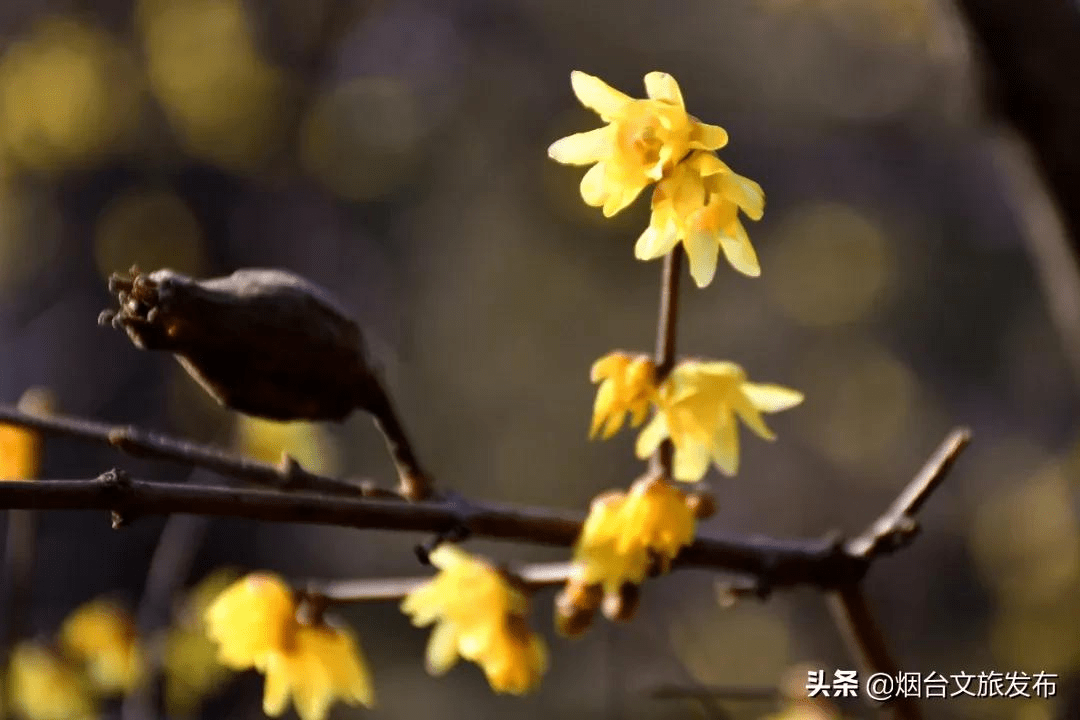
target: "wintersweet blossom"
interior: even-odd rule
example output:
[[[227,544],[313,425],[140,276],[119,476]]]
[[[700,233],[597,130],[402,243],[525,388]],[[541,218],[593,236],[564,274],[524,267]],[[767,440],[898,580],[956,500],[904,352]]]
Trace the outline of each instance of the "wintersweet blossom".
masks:
[[[714,278],[720,249],[731,266],[743,274],[754,277],[760,274],[758,259],[739,217],[740,210],[753,220],[761,219],[764,209],[764,194],[759,184],[736,173],[712,153],[699,151],[692,153],[657,184],[652,197],[652,213],[649,226],[637,240],[634,256],[644,261],[666,256],[681,240],[688,256],[690,273],[698,287],[706,287]]]
[[[69,656],[85,664],[87,674],[94,686],[103,694],[120,694],[132,691],[141,681],[145,672],[146,658],[134,619],[126,609],[107,599],[98,599],[80,606],[64,621],[59,634],[60,645]]]
[[[603,426],[603,439],[611,438],[623,425],[627,414],[631,415],[631,427],[638,427],[645,421],[652,400],[656,394],[655,365],[651,359],[643,355],[635,356],[620,352],[612,352],[596,361],[591,368],[591,381],[600,384],[596,397],[589,437],[595,437]]]
[[[165,703],[170,715],[189,716],[197,714],[198,707],[205,697],[221,687],[231,674],[218,659],[217,644],[207,635],[206,612],[215,599],[236,580],[236,574],[227,568],[214,571],[198,583],[187,593],[165,638],[162,657]]]
[[[547,651],[543,640],[531,631],[527,623],[528,601],[525,595],[511,584],[505,575],[485,560],[473,556],[452,544],[443,543],[430,554],[430,560],[440,571],[433,579],[410,593],[401,604],[402,611],[411,616],[413,624],[420,627],[435,623],[427,648],[426,665],[431,674],[440,675],[449,670],[460,657],[476,663],[483,669],[491,687],[498,692],[520,695],[536,688],[547,666]]]
[[[96,717],[96,703],[85,678],[76,667],[46,647],[30,642],[22,642],[14,647],[9,658],[8,693],[13,708],[18,715],[29,720],[87,720]]]
[[[659,390],[656,413],[637,438],[636,455],[643,459],[654,453],[664,439],[670,438],[674,446],[673,478],[685,481],[698,481],[706,474],[711,460],[723,474],[733,476],[738,470],[738,439],[736,417],[740,419],[757,435],[770,441],[776,437],[765,423],[761,414],[783,411],[797,405],[803,401],[802,393],[780,385],[749,382],[743,369],[731,362],[707,361],[685,361],[676,366]]]
[[[604,215],[610,217],[629,205],[647,185],[659,180],[692,150],[715,150],[727,144],[727,133],[723,128],[702,123],[687,113],[680,88],[672,76],[661,72],[650,72],[643,78],[648,99],[635,99],[611,87],[598,78],[575,70],[571,75],[572,89],[581,103],[598,114],[605,123],[603,127],[561,138],[549,147],[548,155],[559,163],[575,165],[593,165],[582,179],[580,188],[583,199],[589,206],[602,207]]]
[[[351,633],[345,628],[321,622],[313,624],[298,624],[289,643],[272,651],[267,655],[265,666],[259,668],[266,673],[263,708],[268,716],[281,716],[288,707],[291,696],[301,720],[324,720],[336,699],[350,705],[361,705],[370,708],[375,706],[374,692],[366,661]]]
[[[42,451],[42,441],[40,433],[26,428],[0,424],[0,480],[21,480],[34,479],[39,473]],[[23,393],[18,402],[18,409],[29,414],[44,415],[51,411],[55,402],[51,392],[42,388],[30,388]]]
[[[602,494],[594,499],[574,549],[574,567],[571,580],[586,585],[602,585],[605,595],[616,595],[626,583],[640,584],[651,570],[665,571],[681,549],[692,542],[696,526],[696,516],[686,494],[657,475],[649,475],[636,480],[627,492],[613,491]]]
[[[274,575],[261,573],[246,576],[229,586],[208,609],[206,615],[208,634],[220,644],[219,658],[226,665],[235,669],[253,667],[266,675],[263,708],[268,715],[279,716],[287,709],[291,697],[302,720],[324,720],[333,702],[339,700],[351,705],[374,706],[374,695],[366,662],[353,636],[346,630],[320,620],[301,622],[297,617],[298,604],[294,595],[286,583]]]
[[[291,639],[296,623],[296,602],[290,587],[277,576],[266,572],[246,575],[226,588],[208,608],[205,616],[207,632],[219,645],[218,658],[228,668],[239,670],[255,667],[260,669],[265,666],[266,657],[271,651],[284,647]]]

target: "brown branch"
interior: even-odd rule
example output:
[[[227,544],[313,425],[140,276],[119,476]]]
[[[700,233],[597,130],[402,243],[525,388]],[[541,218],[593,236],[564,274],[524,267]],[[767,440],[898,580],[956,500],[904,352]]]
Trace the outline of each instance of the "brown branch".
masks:
[[[679,306],[679,290],[682,261],[684,253],[681,243],[677,245],[665,256],[661,286],[655,360],[656,384],[663,382],[673,369],[676,361],[676,347]],[[652,467],[669,479],[672,472],[673,446],[669,438],[662,442],[653,458]]]
[[[471,536],[565,547],[571,546],[579,533],[582,515],[541,508],[519,507],[474,501],[429,501],[413,503],[371,498],[335,496],[308,492],[283,493],[256,489],[211,487],[130,480],[120,472],[112,471],[92,480],[20,481],[0,483],[0,508],[65,509],[94,509],[112,511],[115,523],[132,520],[140,515],[181,513],[251,518],[267,521],[305,523],[438,534],[464,528]],[[776,539],[771,537],[713,534],[700,536],[677,557],[674,565],[726,571],[755,578],[760,592],[804,584],[830,590],[860,580],[879,553],[855,554],[843,543],[828,539]],[[949,464],[939,463],[941,470],[928,487],[937,485]]]
[[[306,594],[319,596],[332,603],[338,604],[377,601],[398,600],[431,579],[429,575],[393,578],[370,578],[339,580],[308,581],[302,585]],[[573,564],[564,562],[528,564],[511,568],[509,572],[522,582],[526,588],[533,590],[565,584],[570,575]]]
[[[865,531],[848,543],[848,552],[857,556],[869,557],[892,552],[908,543],[918,531],[915,515],[933,492],[942,482],[961,453],[971,441],[971,429],[961,427],[953,430],[885,512]]]
[[[885,673],[895,677],[899,670],[888,649],[886,640],[868,605],[859,582],[849,582],[828,593],[827,597],[830,611],[850,650],[866,674]],[[914,698],[898,695],[884,705],[899,720],[920,720],[923,716]]]
[[[165,460],[206,469],[225,476],[278,489],[306,489],[323,492],[353,495],[360,494],[387,497],[390,491],[379,490],[372,481],[353,481],[328,477],[309,472],[290,458],[279,466],[273,465],[211,447],[130,426],[112,425],[92,420],[62,415],[37,416],[23,412],[11,405],[0,405],[0,423],[37,430],[45,435],[72,437],[109,445],[127,455]]]

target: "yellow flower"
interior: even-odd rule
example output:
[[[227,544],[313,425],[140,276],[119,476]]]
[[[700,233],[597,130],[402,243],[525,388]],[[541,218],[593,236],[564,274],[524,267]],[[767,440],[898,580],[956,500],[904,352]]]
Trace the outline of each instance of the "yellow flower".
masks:
[[[165,690],[165,701],[170,715],[186,716],[195,714],[202,699],[222,686],[231,674],[219,661],[217,645],[207,635],[205,613],[216,597],[235,580],[235,573],[226,569],[215,571],[202,580],[188,593],[174,623],[165,636],[162,661]]]
[[[648,99],[634,99],[611,87],[598,78],[575,70],[571,75],[572,89],[581,103],[598,114],[607,126],[559,139],[548,148],[549,157],[563,164],[588,165],[595,163],[581,180],[581,195],[588,205],[602,208],[605,216],[610,217],[629,205],[648,184],[659,180],[691,150],[714,150],[727,144],[727,133],[721,127],[704,124],[687,114],[680,89],[673,77],[663,72],[650,72],[643,78]]]
[[[596,361],[591,368],[591,381],[601,383],[597,392],[589,437],[594,437],[603,425],[603,439],[611,438],[623,425],[626,414],[631,414],[631,427],[639,427],[646,419],[651,400],[656,395],[655,374],[655,364],[646,356],[632,356],[619,352],[613,352]]]
[[[334,700],[338,698],[349,704],[374,705],[374,697],[366,663],[351,635],[346,630],[319,623],[301,623],[297,618],[297,602],[290,588],[278,576],[261,573],[246,576],[229,586],[211,605],[206,613],[207,629],[210,636],[220,644],[219,658],[226,666],[238,669],[253,667],[266,674],[263,706],[266,714],[280,716],[287,708],[291,694],[302,720],[323,720]]]
[[[625,583],[640,584],[657,560],[664,571],[681,549],[692,542],[697,521],[686,495],[658,476],[646,476],[636,481],[627,492],[609,492],[595,498],[574,549],[573,579],[584,584],[601,584],[606,595],[616,595]]]
[[[430,554],[431,562],[441,570],[435,578],[410,593],[401,604],[402,611],[411,616],[413,624],[419,627],[436,623],[427,647],[426,660],[428,671],[435,676],[445,673],[462,657],[481,666],[491,687],[498,692],[521,695],[536,687],[547,666],[547,651],[543,640],[531,631],[526,621],[528,602],[524,594],[512,586],[504,575],[486,561],[475,557],[451,544],[442,544]]]
[[[17,645],[11,652],[8,682],[9,693],[15,712],[27,720],[81,720],[96,717],[96,705],[85,678],[75,668],[53,652],[37,644],[25,642]]]
[[[4,425],[0,425],[0,480],[23,480],[36,478],[39,472],[42,452],[42,442],[40,433],[26,428]],[[48,390],[41,388],[30,388],[24,392],[18,403],[18,409],[29,414],[44,415],[51,411],[54,404],[53,396]]]
[[[87,603],[78,608],[64,621],[59,634],[60,645],[69,656],[85,664],[88,676],[95,687],[105,694],[120,694],[129,692],[137,686],[144,675],[146,659],[134,619],[125,609],[109,600],[99,599]]]
[[[254,667],[263,669],[268,653],[283,648],[289,642],[297,624],[295,616],[297,606],[291,590],[279,577],[266,573],[249,574],[238,580],[223,591],[207,610],[205,616],[207,632],[219,645],[219,660],[227,667],[238,670]]]
[[[635,256],[643,261],[665,256],[681,240],[688,256],[691,275],[699,288],[710,284],[716,270],[719,252],[722,248],[728,262],[739,272],[755,278],[760,272],[757,256],[738,215],[740,208],[750,219],[760,219],[764,209],[764,193],[757,183],[739,175],[710,152],[694,152],[658,183],[653,193],[650,225],[639,238],[635,247]]]
[[[375,704],[374,692],[365,660],[351,634],[345,629],[322,624],[298,624],[290,643],[268,653],[264,669],[266,676],[263,705],[264,712],[271,716],[280,716],[287,709],[291,693],[301,720],[324,720],[333,702],[338,699],[350,705],[360,704],[370,708]]]
[[[640,433],[636,445],[636,454],[643,459],[652,454],[665,438],[670,438],[674,446],[673,477],[678,480],[697,481],[704,476],[711,460],[724,475],[734,475],[738,468],[738,441],[736,415],[760,437],[771,441],[775,436],[765,424],[760,413],[786,410],[801,403],[803,395],[797,391],[778,385],[747,382],[745,372],[736,364],[727,362],[686,361],[676,367],[660,388],[656,414]]]

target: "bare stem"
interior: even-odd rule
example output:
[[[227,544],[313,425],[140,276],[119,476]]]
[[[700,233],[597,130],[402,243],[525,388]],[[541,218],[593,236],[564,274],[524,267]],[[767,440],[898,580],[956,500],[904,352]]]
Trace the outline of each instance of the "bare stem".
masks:
[[[828,594],[829,608],[851,651],[867,674],[884,673],[896,677],[898,668],[889,651],[881,629],[868,605],[865,595],[858,581],[843,584]],[[919,720],[923,717],[914,699],[906,696],[898,696],[885,705],[890,715],[900,720]]]
[[[437,534],[463,528],[476,537],[567,547],[572,545],[581,529],[582,515],[542,508],[518,507],[481,502],[431,501],[408,503],[392,500],[302,492],[286,493],[256,489],[215,487],[130,480],[114,470],[90,480],[16,481],[0,483],[0,508],[57,509],[93,509],[110,511],[117,526],[143,515],[180,513],[251,518],[266,521],[322,524],[363,529],[378,529]],[[712,534],[700,536],[676,558],[675,566],[708,568],[756,578],[760,587],[771,589],[801,585],[832,589],[860,580],[872,562],[885,548],[874,544],[864,555],[833,539],[805,539],[787,540],[768,537]]]
[[[682,244],[678,244],[665,256],[661,286],[655,359],[656,369],[656,383],[660,383],[668,376],[674,367],[676,359],[676,346],[679,309],[679,290],[683,252]],[[653,468],[669,478],[672,472],[673,446],[670,440],[665,440],[657,450],[652,462]]]
[[[300,488],[331,493],[389,495],[387,491],[380,492],[371,482],[352,481],[323,476],[306,471],[293,461],[276,466],[207,446],[130,426],[112,425],[87,419],[55,414],[44,416],[29,414],[9,405],[0,405],[0,424],[34,429],[45,435],[73,437],[109,445],[129,455],[171,461],[194,467],[200,467],[228,477],[280,489]]]

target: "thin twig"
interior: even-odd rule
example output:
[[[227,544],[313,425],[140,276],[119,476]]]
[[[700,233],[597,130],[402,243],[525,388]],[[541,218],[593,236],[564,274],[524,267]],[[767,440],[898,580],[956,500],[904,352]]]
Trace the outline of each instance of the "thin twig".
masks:
[[[883,673],[896,677],[899,669],[889,651],[881,629],[868,605],[859,582],[849,582],[828,593],[827,597],[830,610],[836,624],[841,631],[851,651],[866,674]],[[915,700],[911,697],[899,695],[883,706],[898,720],[919,720],[923,717]]]
[[[676,361],[676,350],[679,307],[679,290],[683,252],[682,244],[678,244],[665,256],[661,286],[655,360],[656,384],[663,382],[673,369]],[[673,454],[673,446],[670,439],[665,439],[658,448],[651,464],[655,470],[670,478],[672,472]]]
[[[391,495],[389,491],[377,489],[372,481],[354,481],[323,476],[307,471],[290,458],[280,467],[204,445],[140,429],[132,426],[112,425],[88,419],[62,415],[37,416],[23,412],[12,406],[0,404],[0,424],[36,429],[45,435],[73,437],[109,445],[129,455],[177,462],[185,465],[204,468],[225,476],[274,488],[285,489],[301,488],[323,492],[353,495],[360,494],[386,497]]]
[[[970,442],[972,435],[970,429],[962,427],[954,429],[950,433],[890,506],[868,529],[848,543],[848,552],[858,556],[873,556],[894,551],[910,541],[919,528],[914,517],[932,493],[943,481],[959,456]]]
[[[571,546],[580,531],[582,516],[543,508],[518,507],[478,502],[431,501],[412,503],[370,498],[334,496],[307,492],[283,493],[256,489],[211,487],[130,480],[114,470],[96,479],[0,483],[0,508],[73,509],[111,510],[116,525],[143,515],[183,513],[241,517],[270,521],[324,524],[356,528],[438,533],[465,528],[472,536],[565,547]],[[831,590],[862,578],[877,553],[857,554],[833,539],[785,540],[761,536],[723,535],[701,535],[676,558],[675,566],[709,568],[757,578],[759,587],[769,590],[803,584]],[[941,480],[926,482],[931,487]]]
[[[395,578],[370,578],[339,580],[307,581],[304,585],[306,593],[318,595],[335,604],[396,600],[403,598],[409,593],[430,580],[430,576],[411,576]],[[510,569],[511,573],[529,589],[534,590],[546,587],[563,585],[569,579],[573,564],[564,562],[554,563],[538,563],[519,566]]]

